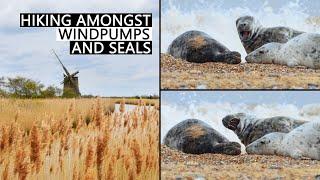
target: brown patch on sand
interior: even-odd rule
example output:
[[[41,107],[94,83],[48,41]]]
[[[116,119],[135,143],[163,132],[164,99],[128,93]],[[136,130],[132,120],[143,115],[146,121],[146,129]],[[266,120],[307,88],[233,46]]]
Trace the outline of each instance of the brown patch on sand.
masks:
[[[197,36],[193,38],[188,41],[191,45],[193,47],[196,49],[198,49],[202,47],[206,44],[205,39],[201,36]]]
[[[185,88],[192,89],[200,88],[215,89],[320,89],[320,70],[316,70],[300,66],[290,68],[286,66],[271,64],[256,64],[244,63],[235,65],[231,64],[213,62],[205,63],[191,63],[181,59],[176,59],[169,55],[165,54],[161,54],[161,89],[181,89]]]
[[[249,155],[245,154],[236,156],[225,155],[221,154],[206,154],[196,155],[186,154],[162,145],[161,148],[161,179],[175,179],[179,177],[183,179],[195,179],[195,177],[209,179],[315,179],[315,177],[320,177],[320,161],[312,160],[297,160],[287,157],[259,155]]]
[[[196,138],[204,135],[205,133],[205,132],[201,126],[197,125],[192,125],[194,126],[189,127],[186,129],[187,133],[191,135],[192,137]]]

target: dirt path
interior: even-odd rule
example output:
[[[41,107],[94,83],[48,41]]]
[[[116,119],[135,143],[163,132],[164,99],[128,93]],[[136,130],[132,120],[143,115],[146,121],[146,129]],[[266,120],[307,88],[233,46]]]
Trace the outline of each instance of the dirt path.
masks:
[[[310,160],[297,160],[287,157],[274,156],[252,155],[248,155],[246,154],[238,156],[232,156],[217,154],[189,155],[169,148],[165,146],[161,146],[161,179],[196,179],[200,180],[205,179],[316,179],[320,179],[320,161]]]
[[[192,63],[179,59],[175,59],[171,56],[166,54],[161,54],[161,89],[182,89],[186,88],[191,89],[264,89],[320,89],[320,70],[309,69],[301,66],[291,68],[286,66],[270,64],[250,64],[246,63],[242,64],[234,65],[222,63],[206,63],[200,64]]]

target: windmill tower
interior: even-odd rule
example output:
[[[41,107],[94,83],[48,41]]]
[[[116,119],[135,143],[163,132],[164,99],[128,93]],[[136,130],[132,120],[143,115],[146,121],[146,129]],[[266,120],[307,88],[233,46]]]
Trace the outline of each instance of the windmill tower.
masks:
[[[78,71],[77,71],[71,74],[68,71],[61,61],[57,54],[56,54],[54,50],[52,50],[52,51],[57,59],[58,59],[59,63],[61,64],[63,69],[65,73],[62,75],[64,75],[64,79],[62,83],[60,84],[63,84],[63,97],[77,97],[81,96],[79,89],[78,77],[76,75],[80,72]]]

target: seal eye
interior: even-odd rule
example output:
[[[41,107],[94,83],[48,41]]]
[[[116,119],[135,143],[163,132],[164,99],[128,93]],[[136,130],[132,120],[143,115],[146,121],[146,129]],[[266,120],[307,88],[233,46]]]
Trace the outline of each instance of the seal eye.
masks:
[[[259,54],[264,54],[264,51],[263,50],[259,50]]]
[[[265,144],[265,141],[262,141],[259,143],[264,144]]]

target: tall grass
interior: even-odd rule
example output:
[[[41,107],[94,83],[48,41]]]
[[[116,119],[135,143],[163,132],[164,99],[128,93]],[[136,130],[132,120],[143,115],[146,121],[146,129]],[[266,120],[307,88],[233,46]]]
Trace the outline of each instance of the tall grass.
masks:
[[[157,99],[125,99],[125,102],[126,104],[137,105],[141,103],[140,101],[142,101],[147,105],[151,105],[157,107],[159,106],[159,100]],[[119,99],[115,98],[117,99],[112,99],[116,101],[114,102],[120,104],[123,100],[124,99]]]
[[[159,112],[156,107],[146,106],[143,100],[133,111],[126,111],[124,106],[120,112],[114,112],[114,101],[106,99],[80,99],[24,100],[0,99],[0,109],[1,117],[0,124],[1,128],[0,135],[0,177],[3,179],[158,179],[159,175],[158,158],[158,138]]]

